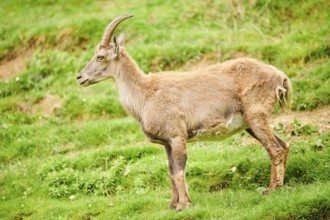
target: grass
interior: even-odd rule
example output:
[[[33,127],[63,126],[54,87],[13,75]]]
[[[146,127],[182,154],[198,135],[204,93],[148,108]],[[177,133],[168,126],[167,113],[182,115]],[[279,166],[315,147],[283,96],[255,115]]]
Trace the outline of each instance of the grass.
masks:
[[[220,62],[242,55],[255,58],[274,65],[287,73],[294,85],[292,110],[305,111],[329,105],[329,23],[328,2],[323,0],[289,1],[261,1],[239,3],[240,9],[234,8],[226,1],[193,1],[183,5],[181,1],[132,1],[124,3],[120,1],[14,1],[0,2],[1,23],[0,28],[0,62],[4,63],[15,59],[28,51],[35,50],[24,71],[0,82],[0,219],[110,219],[158,219],[327,219],[330,215],[330,166],[329,162],[330,148],[329,130],[321,130],[315,125],[301,123],[297,120],[288,122],[292,129],[290,140],[291,150],[285,181],[285,187],[266,197],[260,195],[269,182],[270,163],[266,152],[257,144],[249,141],[246,133],[239,134],[220,143],[197,143],[189,145],[189,158],[187,168],[187,179],[193,203],[190,210],[180,213],[166,209],[170,198],[170,186],[167,174],[167,159],[162,147],[148,143],[136,122],[128,116],[118,102],[115,84],[109,81],[86,88],[80,88],[75,81],[75,76],[91,57],[107,23],[117,15],[131,13],[136,16],[118,27],[117,33],[124,31],[127,39],[126,48],[146,73],[167,70],[183,70],[196,68],[191,63]],[[50,113],[45,113],[37,107],[50,95],[58,98],[61,104]],[[278,124],[278,133],[283,133],[283,128]]]
[[[64,219],[78,218],[82,219],[86,218],[107,219],[110,215],[112,219],[220,219],[314,219],[320,217],[326,218],[329,214],[329,201],[325,195],[330,193],[325,187],[329,188],[329,184],[323,186],[319,184],[314,184],[307,187],[301,187],[299,186],[294,189],[284,189],[278,192],[271,197],[263,197],[254,191],[241,190],[210,193],[192,192],[192,198],[196,201],[194,206],[187,212],[177,213],[163,208],[168,202],[163,197],[170,196],[166,193],[158,192],[154,191],[142,196],[124,195],[115,197],[108,199],[104,197],[88,198],[81,197],[74,201],[64,200],[60,200],[61,204],[59,206],[59,200],[49,199],[42,199],[37,202],[32,199],[26,198],[16,201],[15,204],[20,210],[19,214],[15,211],[11,213],[11,218],[19,217],[37,219],[47,216],[47,218]]]
[[[126,218],[133,219],[207,219],[211,218],[240,219],[254,219],[258,218],[271,219],[311,219],[318,217],[325,219],[329,214],[329,191],[330,165],[328,161],[330,150],[329,132],[321,135],[310,132],[311,128],[296,125],[297,138],[293,138],[290,158],[287,171],[285,187],[267,197],[260,196],[269,180],[270,163],[267,154],[259,145],[252,144],[242,145],[248,139],[247,134],[238,135],[219,143],[196,143],[189,146],[189,158],[187,170],[187,177],[193,201],[192,209],[179,215],[166,209],[170,196],[166,157],[162,148],[148,144],[132,119],[117,119],[110,122],[96,121],[84,123],[82,128],[81,124],[65,125],[57,125],[53,130],[48,143],[42,143],[41,134],[35,135],[34,131],[28,132],[28,126],[22,127],[17,142],[10,141],[12,148],[25,149],[16,147],[22,139],[31,140],[30,151],[25,154],[21,152],[10,158],[2,158],[1,187],[1,218],[9,218],[28,217],[32,219],[71,218],[105,218],[112,215],[114,219]],[[86,140],[82,138],[92,131],[90,138]],[[41,130],[48,133],[46,124]],[[71,195],[75,196],[74,201],[69,200]],[[8,151],[2,151],[2,155],[6,155]],[[122,137],[124,128],[126,135]],[[43,146],[42,150],[37,146]]]

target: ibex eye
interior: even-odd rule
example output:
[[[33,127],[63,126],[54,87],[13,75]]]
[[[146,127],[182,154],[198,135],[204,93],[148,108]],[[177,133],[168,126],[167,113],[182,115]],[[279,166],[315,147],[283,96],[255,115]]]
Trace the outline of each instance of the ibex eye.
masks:
[[[104,56],[97,56],[97,60],[102,61],[104,58]]]

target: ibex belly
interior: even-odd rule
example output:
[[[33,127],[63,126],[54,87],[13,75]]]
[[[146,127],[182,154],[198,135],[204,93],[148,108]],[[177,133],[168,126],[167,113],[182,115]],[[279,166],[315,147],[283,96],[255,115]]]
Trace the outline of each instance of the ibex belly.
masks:
[[[217,121],[210,126],[198,128],[199,129],[189,131],[189,138],[188,142],[203,141],[217,141],[222,140],[233,135],[234,134],[246,128],[247,127],[244,121],[243,117],[241,113],[235,113],[237,114],[232,114],[228,119],[220,120]]]

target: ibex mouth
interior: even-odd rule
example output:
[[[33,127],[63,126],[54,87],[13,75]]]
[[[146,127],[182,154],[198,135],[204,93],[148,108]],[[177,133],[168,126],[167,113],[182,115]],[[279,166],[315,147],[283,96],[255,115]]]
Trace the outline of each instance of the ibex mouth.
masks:
[[[82,85],[88,81],[88,78],[83,81],[79,83],[81,84],[79,85]]]

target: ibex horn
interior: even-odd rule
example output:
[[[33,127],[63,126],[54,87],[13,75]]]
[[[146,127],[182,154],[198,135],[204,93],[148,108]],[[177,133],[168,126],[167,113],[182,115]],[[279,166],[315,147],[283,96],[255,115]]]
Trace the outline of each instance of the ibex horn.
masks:
[[[112,36],[115,29],[119,23],[126,19],[133,17],[133,15],[121,15],[123,16],[119,16],[112,21],[107,27],[104,32],[102,38],[102,45],[107,45],[109,43],[110,39]]]

